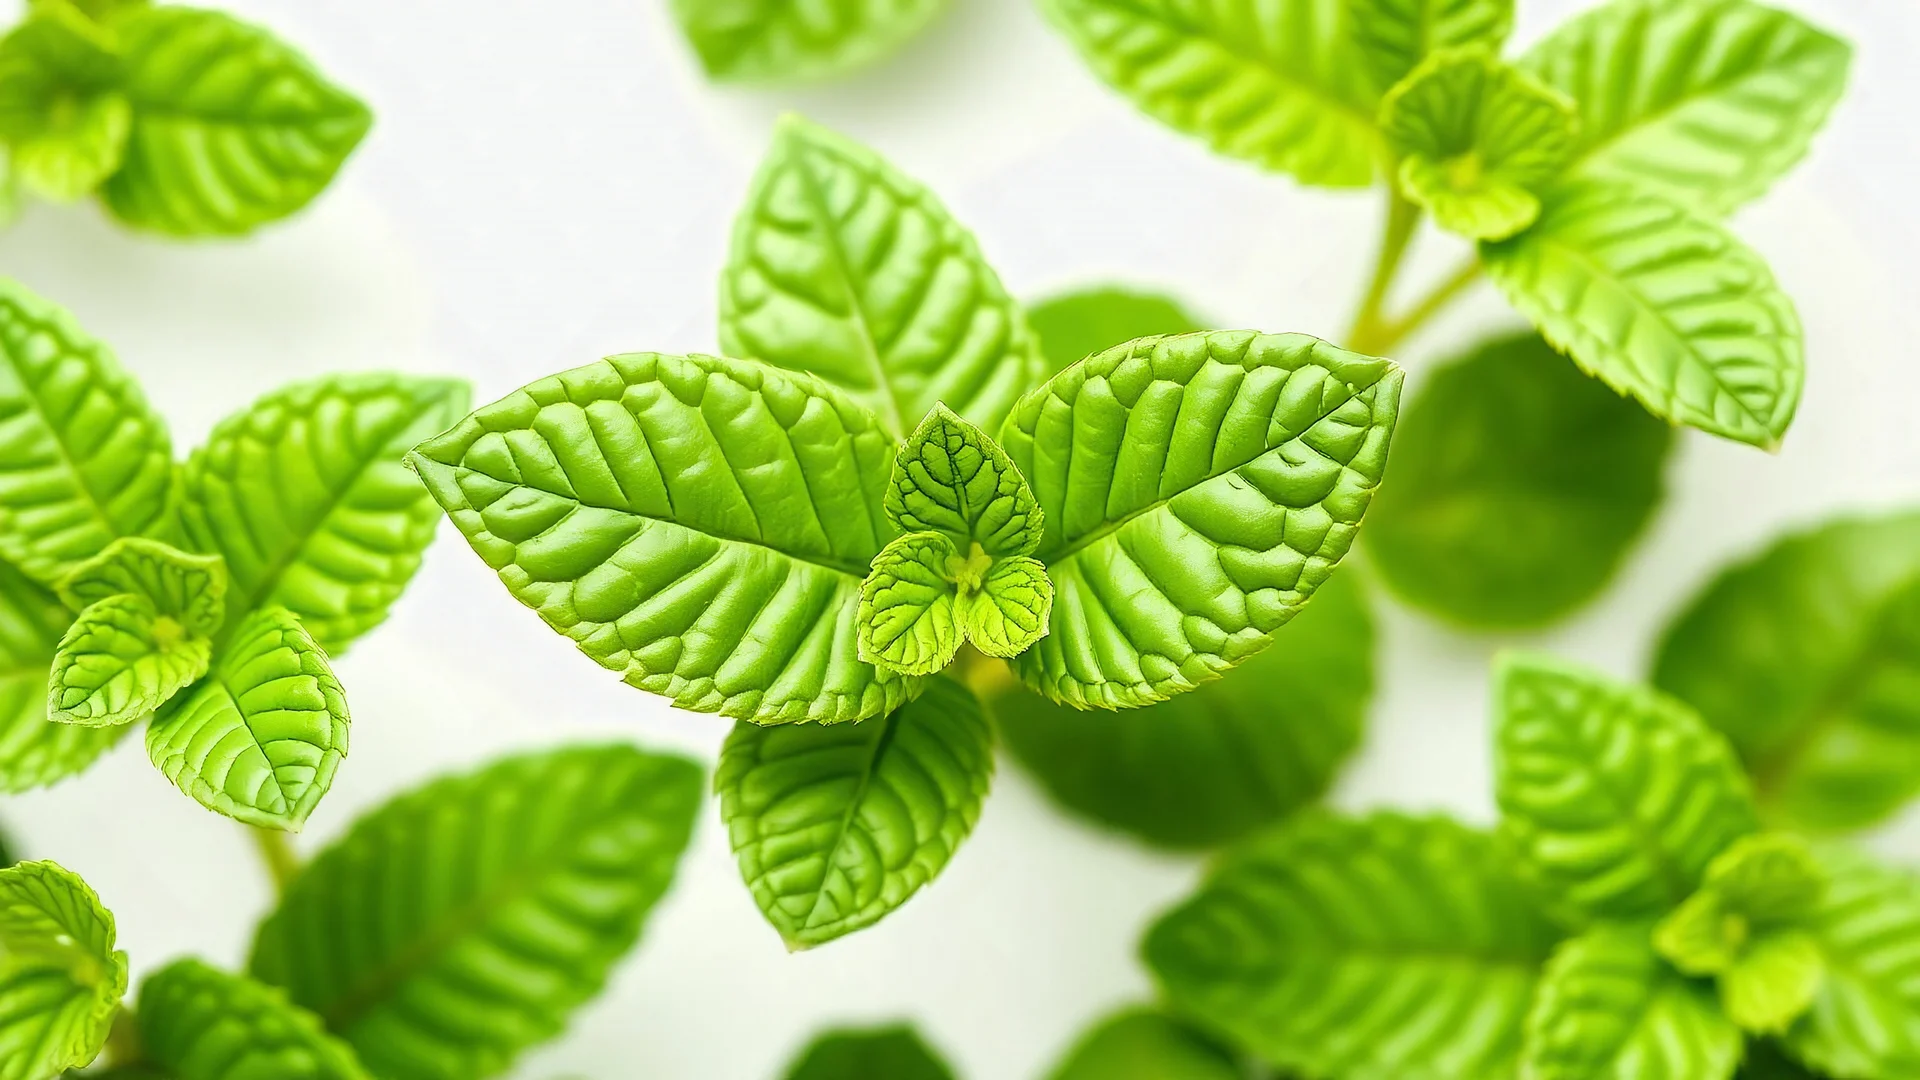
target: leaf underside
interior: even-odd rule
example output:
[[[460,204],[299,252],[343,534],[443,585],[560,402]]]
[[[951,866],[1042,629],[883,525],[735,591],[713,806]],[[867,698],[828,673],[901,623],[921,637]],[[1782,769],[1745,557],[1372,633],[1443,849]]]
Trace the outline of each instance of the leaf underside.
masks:
[[[703,0],[673,0],[672,11],[710,77],[730,81],[795,81],[825,78],[874,62],[914,35],[944,9],[947,0],[749,0],[721,5]]]
[[[369,1080],[349,1048],[323,1031],[317,1017],[289,1003],[282,992],[243,976],[221,971],[189,957],[173,963],[147,977],[141,984],[137,1017],[144,1056],[177,1080]]]

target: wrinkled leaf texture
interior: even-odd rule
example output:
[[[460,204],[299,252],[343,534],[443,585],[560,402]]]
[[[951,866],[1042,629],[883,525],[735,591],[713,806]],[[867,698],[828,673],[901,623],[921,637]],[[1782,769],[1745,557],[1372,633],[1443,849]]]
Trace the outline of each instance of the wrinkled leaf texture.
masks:
[[[245,976],[221,971],[193,957],[176,961],[148,976],[140,986],[137,1020],[143,1054],[175,1080],[370,1080],[348,1047],[323,1031],[317,1017],[289,1003],[282,992]]]
[[[71,621],[71,612],[49,591],[6,562],[0,560],[0,792],[17,793],[53,783],[81,771],[133,729],[129,726],[91,727],[51,722],[47,714],[47,680],[57,645]]]

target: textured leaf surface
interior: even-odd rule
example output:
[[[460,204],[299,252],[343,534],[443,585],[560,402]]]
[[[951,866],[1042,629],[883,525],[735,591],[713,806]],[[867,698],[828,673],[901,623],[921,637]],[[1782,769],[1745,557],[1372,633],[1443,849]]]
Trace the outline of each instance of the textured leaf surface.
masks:
[[[71,612],[53,595],[6,562],[0,560],[0,791],[15,793],[50,784],[81,771],[132,729],[128,726],[99,728],[51,722],[47,716],[47,681],[51,663],[61,637],[70,624]]]
[[[1857,851],[1836,848],[1821,852],[1830,883],[1812,929],[1826,961],[1827,975],[1810,1012],[1786,1035],[1785,1046],[1794,1056],[1819,1071],[1838,1077],[1865,1077],[1886,1080],[1920,1074],[1920,928],[1920,883],[1908,872],[1882,867]]]
[[[904,532],[939,532],[951,538],[963,553],[970,544],[978,544],[988,556],[1028,555],[1041,543],[1043,519],[1028,486],[1002,449],[980,430],[938,404],[907,439],[896,458],[883,507],[889,519]]]
[[[131,107],[116,87],[122,73],[112,39],[78,10],[63,4],[34,7],[0,42],[0,142],[7,145],[20,182],[41,197],[67,202],[89,193],[120,166],[131,124]]]
[[[898,1025],[867,1029],[841,1029],[820,1033],[801,1053],[785,1074],[786,1080],[954,1080],[954,1074],[934,1049],[909,1025]]]
[[[47,706],[50,721],[96,726],[126,725],[156,710],[207,672],[211,659],[211,643],[204,637],[190,636],[175,618],[159,614],[145,596],[123,595],[104,599],[83,610],[58,644],[49,676]]]
[[[702,770],[685,759],[605,744],[509,758],[472,774],[442,779],[398,798],[358,820],[346,836],[311,861],[256,936],[250,970],[256,978],[285,988],[291,1001],[318,1014],[329,1029],[352,1045],[370,1073],[388,1080],[456,1080],[505,1072],[519,1050],[558,1034],[572,1010],[599,992],[613,963],[633,946],[645,917],[669,884],[701,798]]]
[[[326,1033],[314,1015],[289,1003],[282,991],[190,958],[177,961],[146,977],[139,990],[138,1028],[145,1055],[177,1080],[365,1080],[369,1076],[346,1046]]]
[[[1305,335],[1214,332],[1129,342],[1072,367],[1021,399],[999,440],[1032,488],[1045,517],[1045,536],[1036,554],[1047,566],[1055,591],[1048,635],[1016,661],[1023,680],[1049,697],[1075,706],[1134,707],[1165,699],[1211,680],[1257,651],[1311,596],[1347,552],[1383,469],[1403,376],[1390,362],[1356,355]]]
[[[290,611],[268,606],[238,624],[209,678],[159,711],[145,739],[151,760],[172,783],[207,808],[255,826],[298,831],[326,791],[348,749],[349,716],[344,694],[326,656]]]
[[[129,12],[113,24],[125,51],[124,92],[133,105],[134,120],[123,166],[101,191],[107,206],[119,220],[140,228],[182,236],[243,234],[302,209],[327,186],[373,122],[365,105],[324,78],[305,58],[263,29],[216,12],[162,4]]]
[[[1071,709],[1030,693],[1006,693],[991,702],[1000,734],[1023,766],[1066,808],[1160,846],[1211,849],[1278,820],[1318,798],[1359,743],[1374,684],[1374,627],[1359,577],[1344,574],[1329,581],[1309,607],[1274,635],[1274,644],[1222,679],[1163,703],[1117,713]]]
[[[1643,688],[1614,682],[1591,671],[1537,653],[1506,657],[1497,673],[1495,787],[1503,824],[1524,864],[1555,902],[1577,918],[1658,918],[1695,891],[1715,856],[1757,827],[1748,784],[1726,743],[1681,702]]]
[[[1047,633],[1053,593],[1051,582],[1043,565],[1035,559],[1013,556],[994,560],[979,591],[964,597],[964,617],[968,640],[985,655],[1007,659],[1020,655]]]
[[[463,381],[388,375],[348,375],[295,384],[268,395],[218,425],[206,445],[195,452],[184,471],[184,516],[189,539],[198,549],[223,555],[230,578],[229,620],[234,623],[261,607],[274,604],[294,612],[322,647],[337,653],[383,619],[417,569],[439,519],[432,501],[402,462],[408,448],[453,424],[468,405]]]
[[[743,0],[719,4],[706,0],[673,0],[672,11],[710,76],[716,79],[747,81],[794,80],[827,77],[875,61],[918,32],[945,7],[945,0]]]
[[[1920,791],[1920,514],[1838,520],[1781,538],[1765,550],[1728,567],[1700,592],[1666,631],[1654,667],[1654,683],[1691,703],[1738,748],[1751,773],[1765,812],[1787,824],[1814,829],[1858,828],[1881,820]]]
[[[1049,1080],[1244,1080],[1245,1072],[1227,1051],[1160,1011],[1143,1008],[1123,1011],[1103,1020],[1080,1039],[1049,1075]]]
[[[66,313],[14,284],[0,278],[0,556],[48,584],[74,564],[95,554],[117,536],[138,534],[154,526],[165,511],[172,482],[171,451],[165,426],[148,406],[139,389],[106,348],[83,333]]]
[[[1648,523],[1663,495],[1663,472],[1672,444],[1671,428],[1581,373],[1536,335],[1526,334],[1485,343],[1431,374],[1398,424],[1393,467],[1369,513],[1364,544],[1383,580],[1399,597],[1429,612],[1469,626],[1516,627],[1545,624],[1575,609],[1602,591]]]
[[[1145,956],[1172,1006],[1278,1066],[1314,1076],[1405,1080],[1474,1080],[1513,1075],[1529,1000],[1556,933],[1531,903],[1496,840],[1443,819],[1379,814],[1356,821],[1314,814],[1264,834],[1227,854],[1197,894],[1154,924],[1144,945]]]
[[[1658,416],[1740,441],[1771,448],[1779,443],[1798,405],[1804,375],[1801,331],[1797,315],[1763,261],[1719,226],[1643,191],[1583,188],[1551,204],[1533,227],[1513,239],[1481,248],[1487,271],[1509,300],[1554,344],[1588,372],[1643,403]]]
[[[895,435],[905,435],[940,400],[977,425],[993,431],[1019,395],[1038,382],[1044,369],[1032,332],[970,235],[929,192],[865,147],[793,116],[782,122],[734,229],[731,256],[722,278],[719,337],[723,353],[818,376],[876,412]]]
[[[1207,328],[1177,300],[1166,295],[1119,286],[1101,286],[1060,294],[1028,307],[1028,320],[1039,341],[1049,375],[1055,374],[1074,363],[1119,344],[1145,337],[1196,332]]]
[[[929,675],[944,669],[953,659],[965,636],[955,607],[959,598],[955,582],[949,576],[951,564],[964,560],[950,539],[938,533],[914,533],[895,539],[875,557],[872,570],[861,584],[858,613],[858,643],[860,660],[906,675]]]
[[[1350,0],[1349,7],[1360,57],[1381,93],[1396,85],[1433,52],[1452,47],[1477,46],[1496,56],[1511,30],[1514,14],[1514,0]]]
[[[91,888],[77,876],[52,862],[31,862],[0,869],[0,1043],[0,1077],[4,1080],[39,1080],[91,1062],[102,1047],[127,985],[127,957],[115,949],[115,923]]]
[[[904,903],[943,869],[976,821],[993,772],[993,735],[970,691],[942,677],[928,681],[925,695],[887,716],[854,725],[763,728],[739,723],[726,741],[715,780],[721,808],[744,879],[766,917],[792,949],[815,946],[871,925]]]
[[[1734,966],[1719,977],[1720,997],[1725,1014],[1742,1029],[1757,1034],[1782,1035],[1811,1006],[1825,978],[1825,961],[1818,944],[1811,935],[1800,931],[1780,931],[1757,940]]]
[[[857,657],[858,595],[870,562],[893,532],[881,509],[896,444],[874,414],[824,385],[747,361],[630,353],[542,380],[482,409],[408,458],[467,539],[514,595],[593,659],[642,689],[666,695],[681,707],[761,722],[856,720],[890,711],[918,691],[914,681],[877,670]]]
[[[1575,100],[1580,108],[1579,143],[1568,179],[1622,183],[1659,194],[1711,214],[1721,214],[1760,194],[1798,161],[1844,89],[1850,58],[1849,46],[1784,11],[1738,0],[1671,3],[1664,0],[1612,0],[1564,24],[1523,57],[1522,65]]]
[[[60,595],[74,611],[80,611],[97,602],[122,595],[143,596],[158,613],[175,617],[189,633],[208,636],[218,630],[223,621],[226,577],[222,560],[217,556],[197,555],[181,551],[160,541],[127,536],[116,540],[98,555],[74,568],[59,584]]]
[[[1344,0],[1219,0],[1201,5],[1183,0],[1044,0],[1043,7],[1099,76],[1160,122],[1203,140],[1216,152],[1290,174],[1308,185],[1364,187],[1372,181],[1379,137],[1373,121],[1377,91],[1358,55]]]

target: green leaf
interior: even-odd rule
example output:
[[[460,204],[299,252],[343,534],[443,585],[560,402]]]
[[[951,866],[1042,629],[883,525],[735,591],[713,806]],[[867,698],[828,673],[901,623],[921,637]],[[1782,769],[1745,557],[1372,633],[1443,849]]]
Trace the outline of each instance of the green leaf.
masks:
[[[368,1080],[368,1075],[345,1045],[326,1033],[314,1015],[289,1003],[281,990],[212,967],[194,958],[180,959],[147,977],[141,984],[137,1017],[141,1046],[147,1057],[177,1080],[247,1080],[270,1077],[276,1080]]]
[[[1392,88],[1433,52],[1454,47],[1477,46],[1496,56],[1512,28],[1514,0],[1349,0],[1354,35],[1361,59],[1382,91]]]
[[[955,1080],[952,1070],[910,1025],[900,1024],[874,1028],[830,1030],[816,1036],[788,1068],[784,1080]]]
[[[1616,683],[1592,671],[1542,654],[1507,654],[1497,665],[1495,787],[1503,824],[1524,866],[1559,907],[1576,920],[1658,918],[1695,891],[1715,856],[1757,827],[1748,784],[1725,742],[1682,703],[1641,687]]]
[[[1038,339],[1050,376],[1087,357],[1138,338],[1202,331],[1206,328],[1176,300],[1169,296],[1108,285],[1057,295],[1028,308],[1028,321]]]
[[[1771,833],[1743,837],[1717,856],[1710,865],[1703,886],[1658,924],[1653,937],[1655,948],[1675,966],[1689,975],[1718,975],[1729,1015],[1743,1028],[1758,1032],[1780,1032],[1808,1006],[1821,974],[1817,952],[1808,961],[1810,947],[1796,927],[1816,909],[1826,882],[1806,842],[1787,834]]]
[[[500,760],[475,773],[440,779],[373,810],[307,865],[256,934],[249,971],[255,978],[285,988],[291,1001],[318,1014],[328,1029],[352,1045],[371,1073],[386,1080],[454,1080],[506,1072],[518,1051],[559,1033],[570,1012],[599,993],[613,964],[634,945],[646,916],[668,887],[702,797],[702,769],[687,759],[611,744],[572,747]]]
[[[1722,1015],[1709,991],[1666,967],[1649,945],[1645,925],[1602,924],[1559,946],[1549,962],[1528,1018],[1520,1074],[1531,1080],[1725,1080],[1733,1075],[1742,1055],[1742,1033]]]
[[[0,1080],[43,1080],[65,1069],[87,1065],[101,1050],[128,982],[127,956],[115,949],[115,920],[83,880],[53,862],[28,862],[0,870]]]
[[[341,760],[347,755],[349,717],[345,697],[325,654],[290,610],[267,606],[237,625],[210,677],[160,711],[148,729],[145,742],[152,761],[171,782],[207,808],[254,826],[297,831],[329,788]]]
[[[1830,1080],[1816,1074],[1791,1058],[1773,1041],[1756,1039],[1749,1041],[1746,1058],[1737,1074],[1737,1080]]]
[[[1911,873],[1880,866],[1862,853],[1834,847],[1819,852],[1830,883],[1811,927],[1825,960],[1826,978],[1809,1012],[1785,1035],[1785,1048],[1807,1066],[1836,1077],[1889,1080],[1920,1075],[1920,948],[1920,882]]]
[[[672,11],[710,78],[729,81],[795,81],[825,78],[874,62],[913,36],[945,8],[945,0],[861,0],[736,0],[724,4],[706,0],[673,0]]]
[[[1040,545],[1043,528],[1042,515],[1027,484],[1003,450],[976,427],[937,403],[907,440],[896,457],[883,507],[888,519],[904,532],[936,532],[948,536],[962,550],[977,543],[988,556],[1029,555]]]
[[[1227,853],[1194,896],[1155,923],[1143,951],[1171,1006],[1280,1067],[1337,1080],[1392,1077],[1396,1080],[1477,1080],[1514,1075],[1524,1016],[1556,932],[1533,905],[1497,840],[1443,819],[1380,813],[1356,821],[1311,813]]]
[[[74,564],[97,553],[116,537],[143,533],[157,526],[165,511],[174,479],[167,430],[108,349],[83,333],[68,314],[8,280],[0,279],[0,557],[49,585]]]
[[[1720,998],[1726,1014],[1742,1029],[1757,1034],[1782,1034],[1810,1008],[1825,977],[1825,960],[1814,937],[1802,931],[1780,931],[1758,939],[1738,962],[1719,977]]]
[[[1631,189],[1586,188],[1550,203],[1536,225],[1510,240],[1482,246],[1482,256],[1491,277],[1514,306],[1584,370],[1639,400],[1658,417],[1768,449],[1778,445],[1798,405],[1804,373],[1801,331],[1796,313],[1763,261],[1720,226],[1653,195]]]
[[[1031,558],[1013,556],[995,559],[978,592],[963,594],[961,612],[969,642],[987,656],[1014,658],[1033,646],[1048,630],[1053,594],[1052,584],[1043,564]]]
[[[975,824],[993,772],[993,736],[972,693],[950,679],[929,679],[925,695],[885,716],[858,724],[767,728],[737,723],[722,749],[715,785],[743,878],[768,920],[792,949],[810,948],[872,925],[900,906],[941,871]]]
[[[1202,5],[1177,0],[1042,0],[1042,7],[1100,77],[1161,123],[1205,141],[1215,152],[1288,173],[1307,185],[1362,188],[1372,182],[1380,140],[1373,121],[1377,92],[1355,46],[1345,0],[1226,0]]]
[[[1061,805],[1158,846],[1211,849],[1277,821],[1319,798],[1359,743],[1374,685],[1374,628],[1360,577],[1342,574],[1330,580],[1301,615],[1274,634],[1274,644],[1219,681],[1163,703],[1117,713],[1067,708],[1030,693],[1006,693],[991,702],[1000,734],[1019,761]]]
[[[1705,884],[1724,897],[1732,909],[1760,925],[1775,925],[1798,922],[1816,909],[1826,881],[1811,848],[1800,837],[1779,833],[1769,833],[1741,838],[1716,857],[1709,868]]]
[[[433,501],[403,464],[406,451],[418,442],[451,426],[468,407],[466,383],[458,380],[380,374],[335,376],[285,387],[221,422],[184,469],[183,518],[191,545],[223,556],[232,584],[227,613],[230,626],[268,605],[290,609],[323,647],[335,654],[382,621],[417,569],[439,519]]]
[[[956,613],[958,594],[951,566],[964,561],[951,540],[941,534],[922,532],[900,537],[888,544],[873,561],[873,569],[861,584],[858,611],[858,655],[862,661],[902,675],[930,675],[941,671],[952,661],[965,637]]]
[[[70,611],[51,593],[8,564],[0,560],[0,790],[11,795],[53,783],[83,770],[133,728],[129,726],[99,728],[51,722],[47,712],[47,684],[50,666],[60,640],[71,621]]]
[[[1036,555],[1046,565],[1055,590],[1048,634],[1014,665],[1027,684],[1054,700],[1081,707],[1134,708],[1192,690],[1254,654],[1308,600],[1346,554],[1384,466],[1403,375],[1390,361],[1356,355],[1308,336],[1222,331],[1145,340],[1116,347],[1069,368],[1021,399],[998,440],[1031,486],[1044,516],[1045,535]]]
[[[472,546],[523,602],[600,664],[682,707],[765,723],[856,720],[890,711],[917,694],[918,682],[873,667],[857,658],[859,590],[872,559],[894,534],[881,509],[896,443],[874,414],[826,385],[746,361],[630,353],[542,380],[476,412],[408,457]]]
[[[125,595],[144,597],[159,614],[175,617],[189,633],[205,636],[216,632],[224,622],[227,578],[221,557],[186,553],[160,541],[126,536],[111,543],[100,554],[78,565],[59,582],[59,593],[71,609],[79,611],[102,600]]]
[[[1760,553],[1725,568],[1666,630],[1654,666],[1654,683],[1691,703],[1736,745],[1753,777],[1765,813],[1786,825],[1823,830],[1858,828],[1880,821],[1920,792],[1920,513],[1843,519],[1783,537]]]
[[[299,211],[323,190],[372,125],[366,105],[325,79],[303,56],[259,27],[214,11],[164,5],[130,11],[113,22],[125,53],[124,93],[133,105],[133,123],[123,166],[101,190],[108,209],[125,224],[176,236],[240,235]]]
[[[160,708],[207,672],[212,656],[211,642],[203,636],[191,635],[176,617],[159,613],[147,597],[132,594],[107,597],[83,610],[58,644],[48,682],[47,715],[54,722],[95,726],[112,726],[132,723]]]
[[[1620,183],[1661,195],[1710,215],[1721,215],[1763,192],[1799,160],[1845,87],[1850,58],[1850,47],[1786,12],[1740,0],[1671,3],[1666,0],[1612,0],[1562,25],[1521,59],[1521,65],[1580,105],[1579,142],[1567,178]]]
[[[987,431],[996,428],[1018,396],[1041,379],[1043,363],[1027,323],[968,233],[929,192],[865,147],[792,115],[783,118],[734,230],[730,259],[722,277],[719,336],[722,353],[818,376],[877,413],[897,436],[912,430],[940,400]]]
[[[1244,1080],[1245,1072],[1227,1051],[1154,1008],[1133,1008],[1106,1017],[1077,1041],[1064,1060],[1048,1075],[1050,1080]]]
[[[1364,545],[1382,579],[1403,600],[1432,614],[1471,627],[1526,627],[1546,624],[1588,602],[1604,588],[1652,516],[1664,493],[1662,474],[1673,443],[1670,428],[1573,368],[1537,335],[1522,334],[1482,344],[1432,372],[1399,421],[1393,469],[1369,512]]]
[[[1725,896],[1716,890],[1704,888],[1691,895],[1657,924],[1653,938],[1655,949],[1683,973],[1698,976],[1716,975],[1732,969],[1749,944],[1751,926],[1746,917],[1730,907]]]
[[[0,140],[10,148],[13,168],[24,186],[45,199],[70,202],[94,190],[121,166],[133,117],[127,98],[116,89],[122,77],[118,50],[112,36],[75,8],[65,4],[38,5],[0,41]]]

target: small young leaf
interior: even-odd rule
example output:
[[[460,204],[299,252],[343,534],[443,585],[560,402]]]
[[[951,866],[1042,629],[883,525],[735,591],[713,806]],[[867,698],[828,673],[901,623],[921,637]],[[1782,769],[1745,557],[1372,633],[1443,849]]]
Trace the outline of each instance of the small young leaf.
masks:
[[[1408,406],[1398,426],[1394,466],[1369,512],[1364,543],[1384,582],[1408,604],[1473,628],[1540,626],[1568,613],[1600,593],[1650,519],[1663,495],[1662,473],[1673,442],[1670,427],[1580,372],[1533,333],[1486,342],[1433,373]]]
[[[386,1080],[446,1080],[505,1073],[520,1050],[559,1033],[571,1011],[599,993],[613,964],[634,945],[645,917],[669,885],[701,799],[702,771],[691,761],[615,745],[575,747],[500,760],[476,773],[442,779],[399,797],[358,820],[344,837],[309,863],[256,934],[249,971],[320,1017],[329,1030],[351,1044],[370,1073]]]
[[[288,1002],[282,992],[245,976],[220,971],[196,959],[186,957],[148,976],[140,986],[137,1018],[141,1045],[147,1057],[175,1080],[367,1080],[368,1076],[349,1048],[325,1032],[316,1016]]]
[[[132,723],[160,708],[207,672],[213,655],[210,640],[190,633],[175,616],[160,614],[145,596],[126,594],[103,599],[83,610],[58,644],[48,682],[47,715],[54,722],[95,726],[113,726]]]
[[[1403,79],[1433,52],[1446,48],[1474,46],[1496,56],[1513,26],[1514,0],[1348,0],[1356,46],[1379,91],[1385,92]]]
[[[133,124],[124,163],[101,190],[108,209],[125,224],[178,236],[241,235],[302,209],[325,188],[371,126],[372,117],[361,101],[325,80],[305,58],[261,28],[214,11],[160,4],[131,11],[112,22],[125,53],[123,90],[133,107]]]
[[[97,602],[125,594],[145,597],[159,614],[175,617],[189,633],[202,636],[214,634],[224,622],[227,577],[220,556],[189,554],[157,540],[125,536],[113,542],[97,556],[78,565],[59,582],[59,592],[70,608],[78,612]]]
[[[710,78],[748,82],[812,80],[838,74],[876,61],[919,31],[946,7],[945,0],[741,0],[719,4],[708,0],[673,0],[672,11]]]
[[[1722,215],[1763,192],[1801,158],[1846,85],[1850,47],[1786,12],[1741,0],[1707,0],[1678,4],[1662,0],[1612,0],[1564,24],[1521,59],[1522,66],[1579,103],[1578,145],[1567,178],[1624,184],[1660,195],[1709,215]]]
[[[1346,554],[1384,466],[1403,375],[1390,361],[1359,356],[1308,336],[1222,331],[1138,341],[1114,348],[1067,369],[1021,399],[998,440],[1032,488],[1044,516],[1045,535],[1035,555],[1046,565],[1055,590],[1048,635],[1015,662],[1022,679],[1049,698],[1079,707],[1134,708],[1192,690],[1254,654],[1311,596]]]
[[[121,165],[131,126],[131,106],[117,88],[121,76],[119,53],[110,35],[77,9],[64,3],[38,5],[0,41],[0,141],[10,149],[12,166],[21,184],[43,198],[67,203],[94,190]]]
[[[50,592],[4,561],[0,561],[0,792],[12,794],[51,784],[81,771],[133,728],[128,726],[98,728],[51,722],[47,713],[47,683],[50,666],[60,640],[71,621],[71,612]]]
[[[1345,0],[1230,0],[1198,5],[1178,0],[1043,0],[1042,7],[1098,75],[1158,121],[1207,142],[1214,151],[1291,174],[1304,184],[1334,187],[1363,187],[1371,183],[1380,142],[1373,116],[1378,94],[1354,43]]]
[[[1920,1075],[1920,948],[1920,882],[1909,872],[1882,867],[1860,852],[1831,847],[1818,852],[1830,884],[1810,927],[1825,959],[1826,976],[1810,1010],[1785,1034],[1784,1047],[1803,1063],[1831,1076],[1893,1080]]]
[[[1197,894],[1155,923],[1142,950],[1171,1006],[1282,1068],[1337,1080],[1363,1077],[1474,1080],[1514,1075],[1524,1017],[1556,932],[1533,904],[1496,839],[1441,818],[1411,818],[1382,812],[1356,821],[1311,813],[1227,853]]]
[[[931,194],[864,146],[790,115],[783,119],[734,229],[731,255],[722,279],[719,333],[722,353],[818,376],[875,411],[895,435],[905,435],[940,400],[980,427],[993,431],[1020,394],[1039,380],[1044,366],[1024,318],[969,234]]]
[[[815,946],[872,925],[903,904],[942,870],[976,823],[993,771],[993,735],[972,693],[951,679],[929,679],[925,695],[882,718],[838,726],[803,725],[772,728],[737,723],[722,749],[715,785],[741,872],[763,913],[792,949]]]
[[[1488,273],[1509,300],[1555,345],[1592,375],[1641,401],[1657,416],[1735,440],[1769,448],[1778,445],[1799,403],[1804,372],[1801,332],[1797,314],[1762,260],[1719,226],[1661,198],[1631,189],[1594,187],[1574,190],[1553,200],[1535,226],[1509,240],[1481,246]]]
[[[0,1080],[41,1080],[90,1063],[102,1048],[128,983],[127,956],[115,949],[114,918],[82,879],[52,862],[28,862],[0,869]]]
[[[1879,821],[1920,792],[1920,513],[1844,519],[1781,538],[1764,551],[1725,568],[1666,630],[1654,667],[1654,684],[1696,706],[1707,721],[1729,737],[1747,763],[1765,812],[1786,825],[1824,830],[1859,828]]]
[[[1826,881],[1812,850],[1802,838],[1788,834],[1767,833],[1741,838],[1716,857],[1708,870],[1706,885],[1724,897],[1731,908],[1757,924],[1765,926],[1796,923],[1817,909]]]
[[[1014,556],[995,559],[979,591],[963,597],[961,614],[969,641],[985,655],[1008,659],[1020,655],[1047,633],[1053,594],[1052,584],[1043,565],[1032,558]]]
[[[1039,546],[1043,528],[1042,515],[1027,484],[1002,449],[984,433],[940,404],[936,404],[906,441],[896,457],[883,507],[889,519],[903,532],[935,532],[947,535],[962,552],[976,542],[988,556],[1029,555]]]
[[[1131,1008],[1108,1017],[1084,1034],[1049,1075],[1047,1080],[1244,1080],[1246,1074],[1231,1053],[1155,1008]]]
[[[1718,975],[1732,968],[1749,945],[1752,928],[1746,917],[1729,906],[1726,897],[1716,890],[1703,888],[1690,896],[1657,924],[1653,937],[1654,948],[1672,965],[1688,975],[1699,976]]]
[[[1579,666],[1538,654],[1510,654],[1500,661],[1496,676],[1495,788],[1503,825],[1523,864],[1555,904],[1576,920],[1658,918],[1695,892],[1716,855],[1757,827],[1748,784],[1726,743],[1682,703],[1641,687],[1617,683]]]
[[[0,557],[49,585],[74,564],[97,553],[116,537],[141,534],[156,526],[165,512],[173,482],[171,451],[165,426],[149,408],[138,387],[104,346],[85,335],[66,313],[11,282],[0,280]]]
[[[798,1055],[785,1074],[785,1080],[955,1080],[952,1070],[912,1027],[903,1024],[863,1029],[840,1029],[819,1033]]]
[[[820,382],[745,361],[630,353],[539,381],[479,411],[415,450],[408,459],[479,555],[499,573],[513,595],[598,662],[642,689],[666,695],[683,708],[765,723],[856,720],[890,711],[918,693],[918,681],[877,669],[858,658],[858,595],[870,563],[894,532],[881,510],[896,443],[872,412]]]
[[[922,532],[896,538],[874,558],[872,570],[861,584],[858,611],[858,656],[863,661],[903,675],[931,675],[945,668],[953,659],[965,637],[956,610],[957,586],[950,576],[952,563],[964,560],[950,539],[938,533]]]
[[[1198,332],[1207,328],[1172,297],[1115,286],[1091,288],[1054,296],[1028,308],[1028,321],[1038,339],[1050,376],[1088,357],[1112,347],[1138,338]]]
[[[1826,974],[1825,960],[1815,939],[1804,931],[1780,931],[1761,938],[1719,980],[1720,999],[1727,1016],[1743,1030],[1757,1034],[1780,1035],[1811,1007]]]
[[[159,711],[145,739],[151,760],[172,783],[207,808],[257,827],[298,831],[330,786],[339,763],[347,755],[349,718],[345,697],[324,653],[290,610],[267,606],[237,625],[210,677]]]

